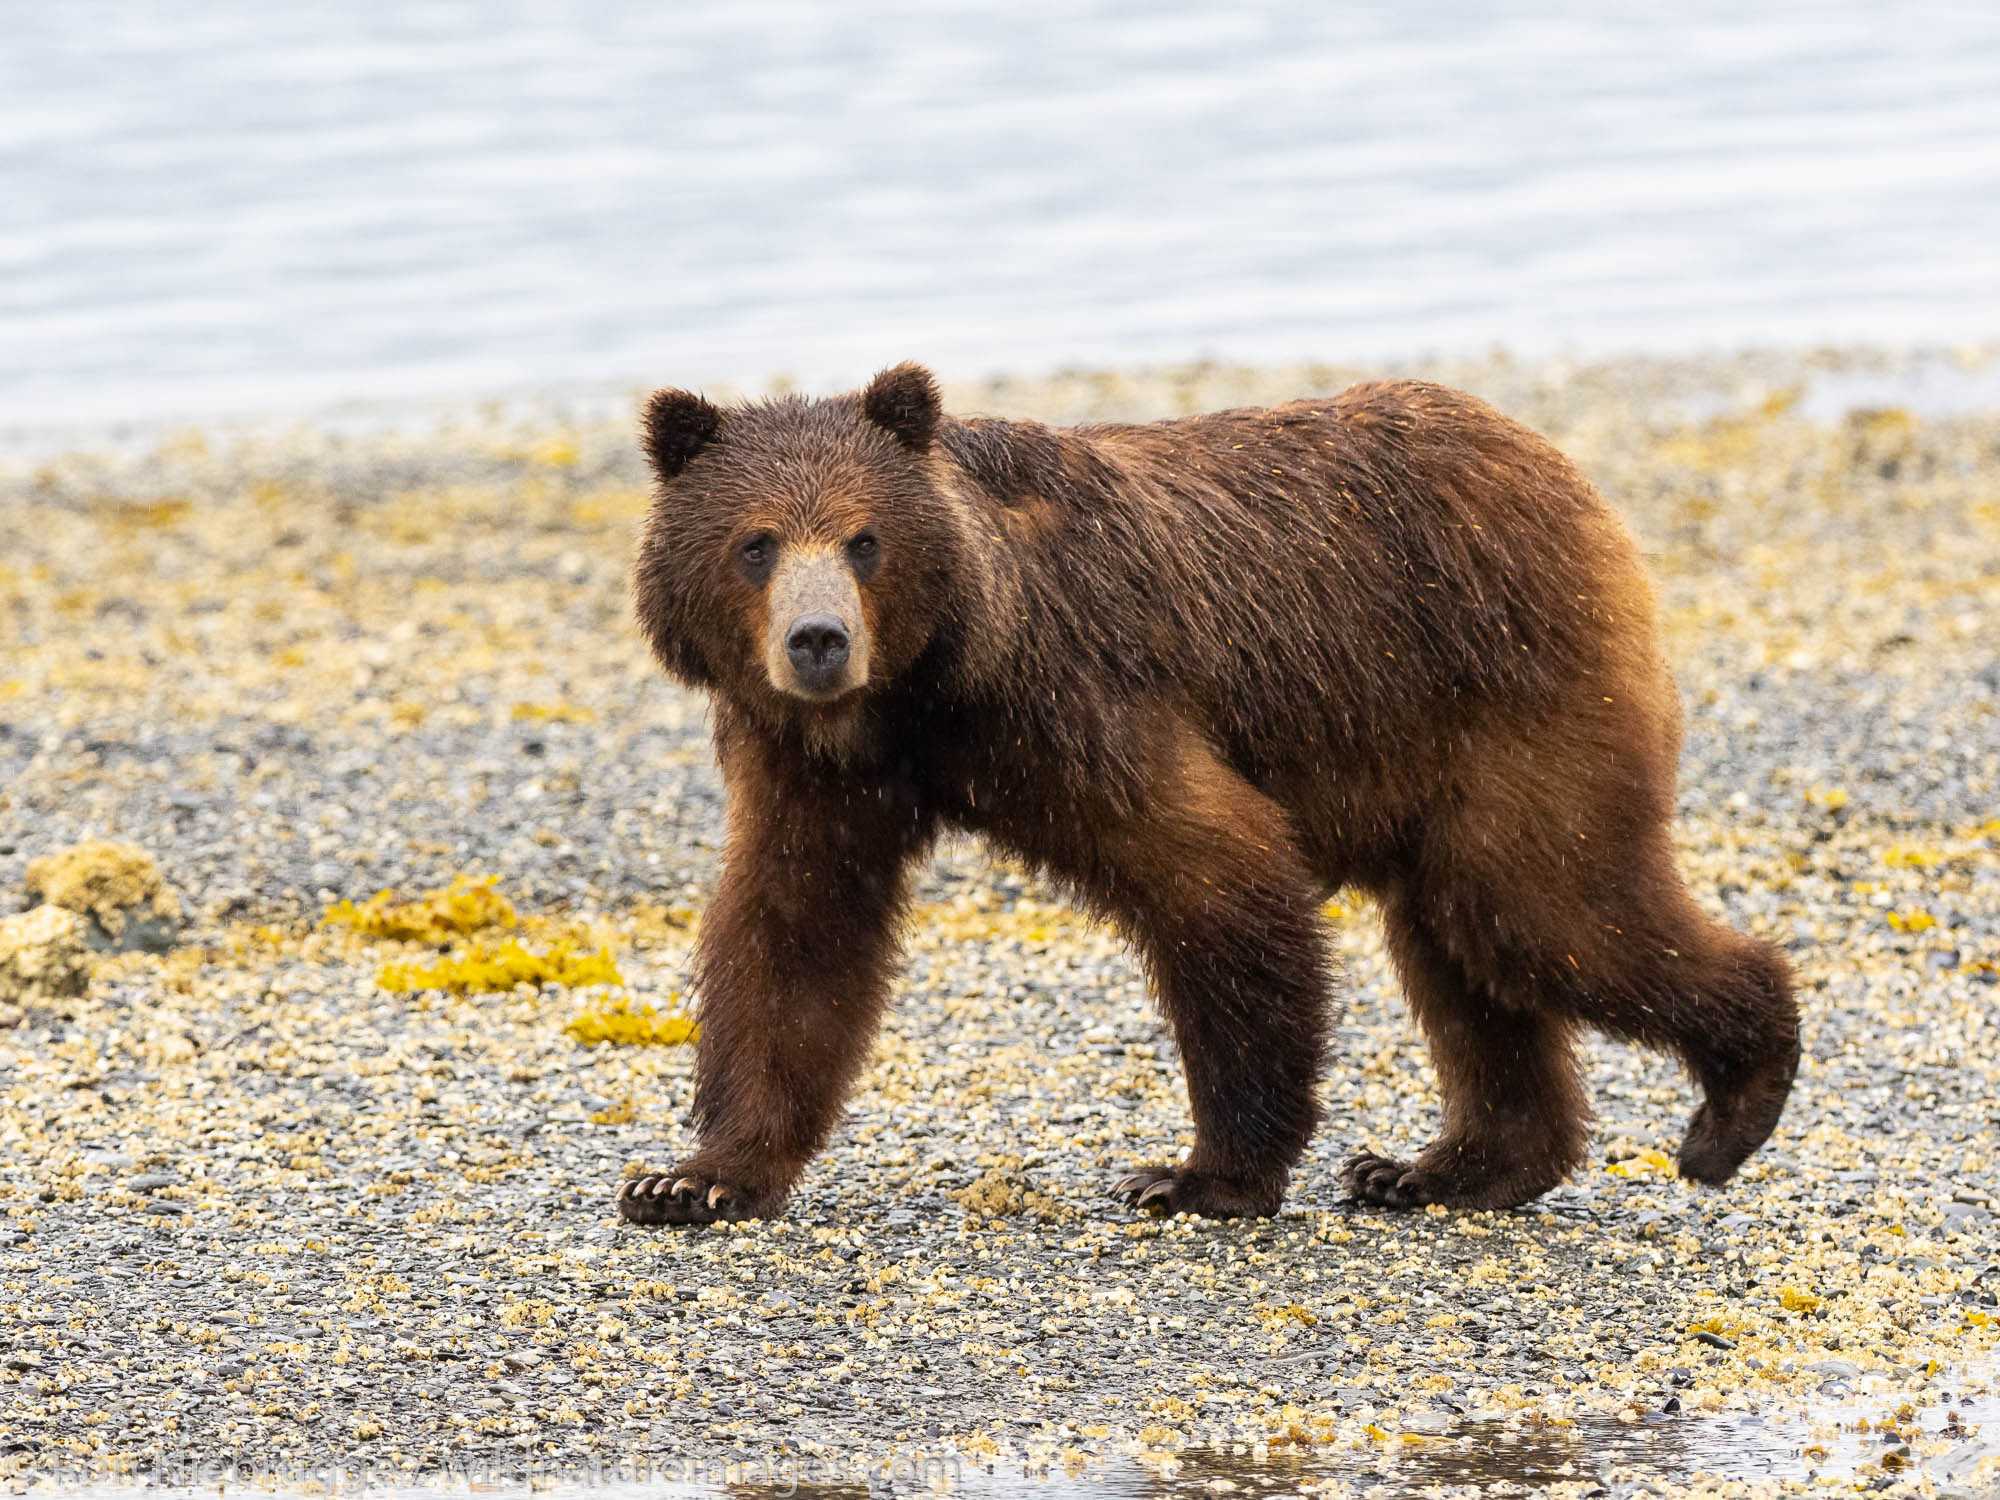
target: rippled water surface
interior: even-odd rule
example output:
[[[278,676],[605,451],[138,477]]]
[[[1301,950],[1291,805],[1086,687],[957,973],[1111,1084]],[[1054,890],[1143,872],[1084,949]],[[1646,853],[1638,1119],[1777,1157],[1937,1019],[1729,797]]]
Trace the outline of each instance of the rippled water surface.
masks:
[[[1628,8],[1555,0],[1529,5],[1206,6],[1087,0],[967,0],[940,7],[853,3],[431,4],[362,0],[336,6],[68,1],[8,7],[0,53],[0,424],[222,413],[333,400],[613,379],[838,378],[911,354],[958,373],[1192,358],[1333,358],[1485,347],[1671,348],[1830,339],[1946,342],[2000,335],[2000,6],[1840,1]]]

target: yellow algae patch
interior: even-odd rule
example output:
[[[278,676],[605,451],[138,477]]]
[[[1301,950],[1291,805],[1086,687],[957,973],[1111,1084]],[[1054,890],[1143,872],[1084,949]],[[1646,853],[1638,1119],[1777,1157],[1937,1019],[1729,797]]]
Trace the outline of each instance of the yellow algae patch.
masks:
[[[632,905],[623,927],[632,945],[641,948],[668,946],[682,947],[690,940],[699,921],[699,913],[690,906],[670,906],[641,898]]]
[[[518,921],[512,904],[496,890],[499,876],[476,878],[460,874],[448,888],[431,890],[416,900],[397,902],[392,891],[384,890],[358,907],[346,899],[330,907],[321,922],[324,927],[346,927],[364,935],[386,939],[440,943],[487,929],[514,927]]]
[[[602,933],[578,923],[535,917],[521,918],[512,903],[497,890],[498,877],[460,874],[448,887],[430,890],[414,900],[400,901],[387,889],[359,906],[344,900],[327,909],[321,928],[346,928],[366,937],[439,947],[464,938],[441,957],[387,962],[378,972],[376,984],[384,990],[405,994],[431,990],[460,995],[509,992],[519,985],[622,986],[626,982]],[[515,937],[498,937],[501,930],[523,928],[535,947]]]
[[[557,983],[566,986],[602,985],[623,986],[624,980],[608,948],[588,949],[569,939],[560,940],[544,952],[533,952],[511,938],[491,947],[458,950],[432,965],[389,963],[382,968],[376,981],[382,989],[406,993],[433,989],[458,994],[507,992],[519,984]]]
[[[633,1003],[627,995],[595,997],[564,1029],[571,1037],[585,1044],[609,1043],[619,1045],[676,1045],[699,1040],[699,1026],[687,1015],[660,1012],[649,1002]]]
[[[1017,941],[1031,945],[1046,944],[1060,934],[1077,934],[1096,925],[1062,902],[1038,900],[1024,896],[1014,898],[1009,911],[990,890],[920,907],[910,917],[910,928],[935,941]]]
[[[565,468],[576,466],[581,456],[581,446],[574,437],[560,436],[547,439],[530,448],[525,455],[529,462],[548,467]]]
[[[179,525],[191,515],[194,508],[191,501],[176,498],[142,503],[102,502],[96,511],[114,531],[129,534],[142,531],[170,529]]]
[[[1608,1165],[1606,1169],[1611,1174],[1631,1179],[1668,1178],[1678,1177],[1678,1170],[1674,1161],[1659,1149],[1650,1147],[1641,1150],[1631,1158]]]
[[[571,513],[578,527],[593,528],[609,524],[635,521],[645,514],[650,504],[650,496],[646,491],[616,488],[597,492],[576,502]]]
[[[1309,1327],[1317,1325],[1318,1318],[1310,1309],[1298,1304],[1273,1305],[1269,1304],[1258,1304],[1254,1310],[1259,1321],[1267,1330],[1279,1331],[1294,1325]]]
[[[54,906],[92,917],[115,938],[123,931],[127,911],[146,908],[145,914],[171,920],[180,916],[179,903],[165,885],[154,859],[136,845],[92,840],[60,852],[29,861],[23,879],[28,892]]]
[[[500,1322],[503,1327],[516,1328],[546,1327],[563,1311],[557,1304],[546,1299],[529,1297],[507,1303],[500,1309]]]
[[[511,717],[516,720],[541,723],[556,722],[593,723],[597,718],[596,712],[587,707],[566,702],[545,703],[517,702],[512,706]]]

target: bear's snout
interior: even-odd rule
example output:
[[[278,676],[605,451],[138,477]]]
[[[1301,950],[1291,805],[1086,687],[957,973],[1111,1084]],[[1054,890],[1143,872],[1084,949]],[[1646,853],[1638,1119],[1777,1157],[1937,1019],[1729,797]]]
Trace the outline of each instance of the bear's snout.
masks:
[[[787,656],[802,683],[817,692],[832,687],[850,655],[850,638],[845,623],[832,615],[821,613],[802,616],[793,621],[787,635]]]
[[[826,702],[866,686],[869,676],[869,643],[857,582],[844,556],[828,548],[802,548],[782,553],[768,587],[764,664],[770,684],[780,692],[816,702]]]

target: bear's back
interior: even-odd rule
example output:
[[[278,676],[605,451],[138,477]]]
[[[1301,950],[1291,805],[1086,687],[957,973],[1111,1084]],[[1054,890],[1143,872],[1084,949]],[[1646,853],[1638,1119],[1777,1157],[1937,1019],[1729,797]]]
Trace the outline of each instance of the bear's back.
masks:
[[[1114,621],[1157,679],[1178,681],[1212,713],[1328,729],[1360,719],[1431,718],[1436,704],[1532,706],[1619,656],[1650,651],[1652,601],[1630,540],[1587,481],[1550,443],[1471,396],[1427,383],[1388,382],[1357,386],[1332,399],[1226,411],[1152,424],[1085,427],[1063,434],[1066,474],[1090,476],[1066,497],[1063,533],[1039,551],[1037,565],[1061,575],[1054,592],[1095,601],[1087,620]]]

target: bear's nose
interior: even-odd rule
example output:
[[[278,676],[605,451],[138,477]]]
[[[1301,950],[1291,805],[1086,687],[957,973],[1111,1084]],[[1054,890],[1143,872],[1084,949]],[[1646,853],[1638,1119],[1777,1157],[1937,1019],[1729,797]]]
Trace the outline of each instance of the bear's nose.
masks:
[[[793,622],[787,636],[787,654],[794,667],[803,675],[822,676],[843,665],[849,657],[850,637],[843,620],[829,614],[812,614],[799,617]]]

